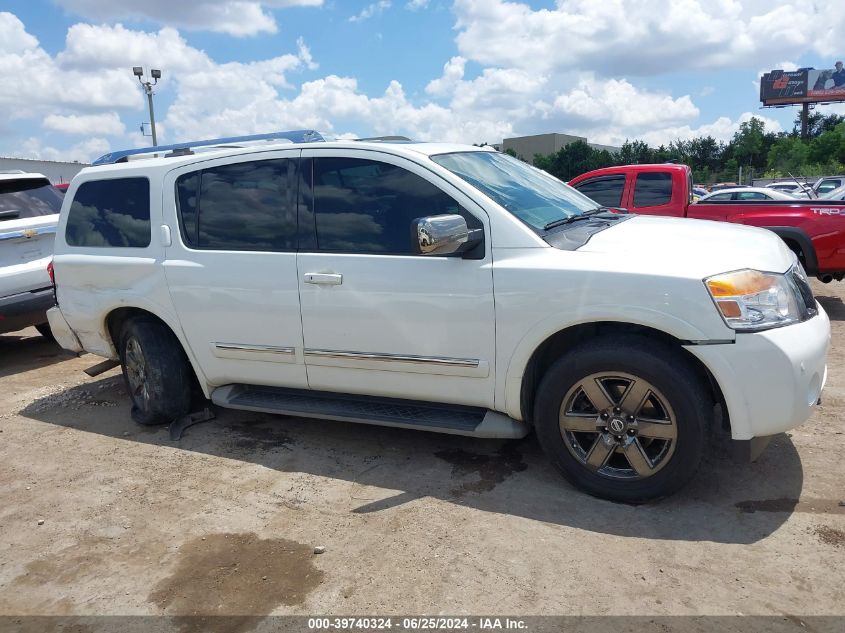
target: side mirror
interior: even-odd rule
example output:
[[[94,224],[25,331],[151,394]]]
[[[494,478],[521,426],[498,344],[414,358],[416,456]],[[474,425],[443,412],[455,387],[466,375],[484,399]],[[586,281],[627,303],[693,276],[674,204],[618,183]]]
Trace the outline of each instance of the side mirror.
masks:
[[[412,243],[419,254],[425,254],[446,255],[461,252],[470,241],[470,233],[465,218],[456,214],[429,216],[415,219],[412,223]]]

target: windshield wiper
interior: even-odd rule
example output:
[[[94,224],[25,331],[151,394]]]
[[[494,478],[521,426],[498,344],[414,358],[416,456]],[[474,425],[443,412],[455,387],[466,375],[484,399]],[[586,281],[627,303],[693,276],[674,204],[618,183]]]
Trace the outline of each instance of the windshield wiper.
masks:
[[[553,228],[575,222],[580,220],[587,219],[599,213],[607,211],[607,207],[596,207],[596,208],[588,210],[580,214],[567,217],[552,221],[544,225],[543,229],[547,231]]]

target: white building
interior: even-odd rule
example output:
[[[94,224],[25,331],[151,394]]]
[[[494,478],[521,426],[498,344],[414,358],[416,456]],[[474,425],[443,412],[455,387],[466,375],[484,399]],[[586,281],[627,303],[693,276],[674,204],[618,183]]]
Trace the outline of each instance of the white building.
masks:
[[[0,172],[5,172],[19,170],[30,173],[40,173],[47,177],[52,184],[68,183],[80,170],[90,165],[85,163],[16,158],[6,157],[0,157]]]

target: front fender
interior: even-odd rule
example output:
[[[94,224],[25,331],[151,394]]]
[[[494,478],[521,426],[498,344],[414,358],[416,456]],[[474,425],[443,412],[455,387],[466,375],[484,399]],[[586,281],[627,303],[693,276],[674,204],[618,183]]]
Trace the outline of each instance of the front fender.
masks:
[[[532,326],[521,338],[512,350],[500,350],[497,354],[498,358],[507,359],[503,372],[505,380],[498,383],[500,390],[496,396],[496,403],[503,403],[502,410],[514,419],[522,420],[521,397],[523,378],[532,355],[544,342],[554,335],[578,325],[601,323],[614,323],[640,326],[659,331],[676,339],[681,343],[686,343],[712,340],[697,326],[669,313],[641,306],[612,304],[614,305],[596,305],[567,312],[554,313]],[[732,341],[734,337],[732,332],[724,342]]]

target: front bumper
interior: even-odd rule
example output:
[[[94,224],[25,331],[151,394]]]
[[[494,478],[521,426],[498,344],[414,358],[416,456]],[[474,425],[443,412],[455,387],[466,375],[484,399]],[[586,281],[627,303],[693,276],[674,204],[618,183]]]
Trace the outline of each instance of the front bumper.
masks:
[[[737,440],[750,440],[783,432],[798,426],[808,419],[819,399],[827,377],[826,359],[830,344],[830,321],[823,308],[817,303],[818,315],[802,323],[755,333],[737,333],[735,343],[729,344],[687,346],[686,349],[702,361],[714,377],[724,396],[730,418],[732,439]]]
[[[30,326],[42,324],[47,321],[46,313],[49,308],[56,304],[52,287],[15,294],[0,299],[0,333],[17,331]]]

